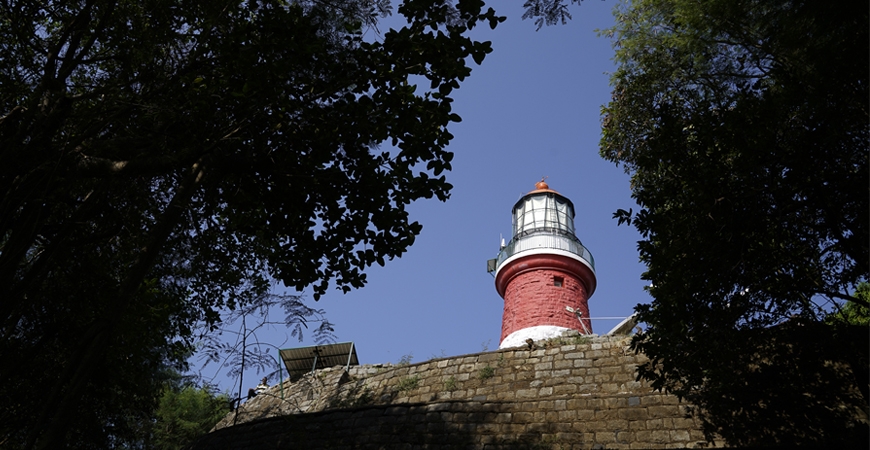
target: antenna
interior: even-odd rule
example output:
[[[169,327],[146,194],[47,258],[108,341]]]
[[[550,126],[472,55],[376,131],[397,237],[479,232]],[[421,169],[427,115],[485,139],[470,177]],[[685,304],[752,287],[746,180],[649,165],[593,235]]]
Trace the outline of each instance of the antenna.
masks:
[[[591,333],[587,327],[582,317],[582,311],[575,309],[570,306],[566,306],[565,309],[576,316],[580,322],[581,326],[586,334],[591,334]]]
[[[501,233],[500,234],[500,249],[504,248],[506,246],[505,241]]]

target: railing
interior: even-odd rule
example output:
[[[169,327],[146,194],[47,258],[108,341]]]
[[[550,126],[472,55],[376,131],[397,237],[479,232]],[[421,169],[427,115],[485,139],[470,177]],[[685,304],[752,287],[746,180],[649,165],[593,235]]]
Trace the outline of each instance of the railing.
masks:
[[[556,235],[540,233],[542,234],[530,234],[514,238],[502,249],[498,255],[495,267],[499,267],[504,261],[514,255],[527,251],[541,249],[554,249],[566,251],[577,255],[587,261],[594,271],[595,266],[593,257],[590,251],[584,247],[578,239],[562,234]]]

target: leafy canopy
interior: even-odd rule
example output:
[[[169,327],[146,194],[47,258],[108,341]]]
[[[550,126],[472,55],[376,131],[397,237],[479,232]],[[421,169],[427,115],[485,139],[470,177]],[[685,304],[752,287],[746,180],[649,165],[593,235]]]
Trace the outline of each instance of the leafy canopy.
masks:
[[[702,407],[708,436],[718,433],[735,445],[833,443],[867,433],[866,331],[821,325],[827,315],[848,300],[868,305],[850,295],[868,276],[868,210],[868,97],[868,5],[864,2],[832,5],[811,1],[703,0],[638,0],[618,7],[613,30],[618,68],[612,79],[613,99],[603,109],[602,157],[623,166],[631,176],[632,194],[640,206],[640,212],[619,210],[614,217],[634,225],[644,238],[638,244],[641,260],[646,263],[652,304],[638,306],[639,319],[650,326],[632,344],[652,359],[639,372],[657,388],[670,390]]]
[[[156,420],[154,424],[151,440],[153,448],[164,450],[180,450],[189,446],[196,438],[209,432],[229,411],[230,399],[226,394],[215,395],[207,389],[185,385],[173,388],[167,387],[160,398],[159,405],[156,411]]]
[[[222,310],[246,305],[268,292],[274,279],[297,291],[311,286],[317,299],[331,284],[345,291],[365,284],[364,268],[402,255],[422,228],[410,220],[405,205],[422,198],[448,199],[450,187],[443,173],[451,168],[449,123],[461,120],[451,109],[451,94],[470,73],[468,57],[479,64],[491,49],[489,43],[473,41],[466,34],[482,20],[494,27],[500,19],[480,1],[408,0],[397,9],[409,23],[374,40],[363,40],[363,29],[388,8],[385,1],[74,0],[0,2],[0,232],[0,347],[3,407],[0,411],[0,443],[52,449],[62,443],[81,448],[102,448],[129,438],[155,403],[161,388],[160,369],[183,360],[195,335],[216,328]]]

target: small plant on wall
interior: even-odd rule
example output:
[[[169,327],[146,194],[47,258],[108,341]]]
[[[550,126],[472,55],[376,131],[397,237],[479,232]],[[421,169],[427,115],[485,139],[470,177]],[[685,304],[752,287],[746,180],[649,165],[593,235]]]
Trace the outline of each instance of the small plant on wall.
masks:
[[[453,391],[457,389],[457,384],[456,380],[454,376],[450,376],[447,380],[444,381],[444,387],[445,391]]]
[[[412,377],[407,377],[400,380],[397,386],[399,392],[403,392],[412,390],[418,387],[419,383],[419,376],[414,376]]]
[[[493,377],[494,375],[495,369],[492,367],[488,365],[484,366],[486,367],[481,368],[478,374],[478,378],[481,380],[486,380]]]

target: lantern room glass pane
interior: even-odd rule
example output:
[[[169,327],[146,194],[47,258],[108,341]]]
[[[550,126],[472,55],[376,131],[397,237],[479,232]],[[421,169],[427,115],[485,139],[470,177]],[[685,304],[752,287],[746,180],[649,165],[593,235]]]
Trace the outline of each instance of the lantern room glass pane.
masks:
[[[574,211],[568,202],[552,194],[530,195],[524,199],[514,208],[513,225],[514,236],[525,234],[535,231],[555,231],[574,235]]]

